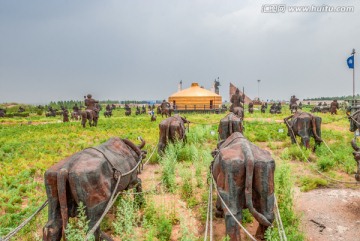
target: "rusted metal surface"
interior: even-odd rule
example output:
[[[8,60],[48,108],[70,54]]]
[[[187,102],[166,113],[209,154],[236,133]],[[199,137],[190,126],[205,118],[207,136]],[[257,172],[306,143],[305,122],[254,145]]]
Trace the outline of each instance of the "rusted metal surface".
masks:
[[[333,116],[333,114],[337,114],[337,109],[339,109],[339,105],[337,101],[338,100],[333,100],[330,105],[330,112]]]
[[[267,108],[267,104],[263,103],[262,102],[261,109],[261,113],[265,113]]]
[[[231,104],[232,103],[230,107],[230,111],[233,112],[235,107],[239,107],[243,108],[244,98],[245,98],[243,93],[243,95],[240,95],[240,92],[238,88],[237,88],[235,92],[236,93],[232,95],[230,99]]]
[[[108,109],[110,110],[106,110],[104,113],[104,117],[111,117],[112,115],[112,109]]]
[[[254,111],[254,103],[252,102],[250,102],[248,106],[248,110],[251,115]]]
[[[164,99],[160,106],[160,107],[162,118],[165,114],[165,117],[171,117],[171,116],[173,109],[171,107],[170,103],[165,101]]]
[[[220,123],[218,129],[219,136],[220,140],[224,140],[228,138],[232,133],[237,132],[243,133],[243,120],[240,116],[233,114],[235,113],[230,112],[230,113],[220,120]]]
[[[174,115],[174,116],[168,118],[162,121],[159,125],[159,129],[160,133],[159,134],[158,153],[160,154],[164,151],[166,146],[169,141],[171,142],[175,142],[177,140],[185,140],[186,136],[185,129],[185,123],[190,123],[189,121],[182,117],[178,115]]]
[[[93,228],[92,227],[103,213],[111,195],[115,189],[115,185],[121,173],[125,173],[135,167],[138,161],[145,157],[144,152],[140,150],[145,145],[144,141],[140,146],[136,146],[130,141],[117,138],[111,138],[105,143],[94,148],[89,148],[79,152],[63,160],[49,168],[45,173],[44,177],[47,196],[49,201],[48,217],[48,221],[43,230],[43,240],[48,241],[57,241],[64,237],[64,230],[66,229],[68,218],[76,216],[76,209],[81,201],[84,205],[89,222],[89,229]],[[137,171],[121,178],[120,183],[116,192],[131,188],[136,186],[137,191],[141,191],[141,181],[137,176]],[[107,235],[101,235],[99,227],[95,233],[95,239],[100,241],[100,236],[104,237]]]
[[[293,95],[290,100],[289,106],[291,113],[295,113],[298,109],[298,105],[297,102],[299,99],[295,97],[297,96]]]
[[[280,101],[279,103],[275,104],[277,103],[272,103],[272,105],[270,107],[270,113],[273,114],[281,114],[281,109],[282,109]]]
[[[359,183],[360,179],[360,149],[356,143],[354,138],[351,143],[352,146],[354,150],[353,154],[354,158],[357,163],[357,171],[355,175],[355,178]]]
[[[85,128],[87,120],[89,122],[89,126],[91,127],[93,126],[97,126],[99,115],[99,111],[97,109],[93,110],[87,110],[89,109],[82,111],[81,110],[81,114],[82,126]]]
[[[0,117],[5,117],[6,111],[5,109],[0,108]]]
[[[301,143],[307,148],[309,149],[310,137],[314,137],[315,142],[314,151],[316,147],[322,142],[321,135],[321,121],[322,121],[321,117],[318,117],[306,112],[297,112],[283,119],[288,129],[288,134],[291,138],[292,144],[296,144],[296,136],[301,136]]]
[[[247,208],[254,217],[259,222],[259,226],[256,232],[256,237],[262,239],[266,230],[274,220],[274,180],[275,162],[268,151],[261,149],[250,142],[239,132],[235,132],[222,143],[220,145],[218,150],[214,153],[215,157],[211,167],[213,175],[219,190],[220,195],[237,220],[241,222],[242,216],[242,210]],[[226,211],[218,198],[216,205],[216,216],[221,217],[225,216],[226,233],[230,238],[231,241],[237,241],[241,240],[239,227],[227,209]]]

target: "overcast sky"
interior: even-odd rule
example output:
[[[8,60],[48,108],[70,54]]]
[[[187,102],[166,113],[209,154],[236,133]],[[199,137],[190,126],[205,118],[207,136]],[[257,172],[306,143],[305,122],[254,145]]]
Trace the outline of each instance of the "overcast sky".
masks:
[[[261,99],[288,99],[294,94],[301,99],[308,97],[352,95],[352,72],[345,63],[354,47],[358,52],[355,58],[356,93],[360,92],[360,1],[328,1],[311,1],[213,0],[69,0],[56,1],[44,0],[0,0],[0,102],[47,103],[51,100],[81,100],[85,94],[90,93],[97,99],[123,100],[128,99],[145,100],[164,99],[177,91],[178,82],[182,80],[185,89],[195,81],[209,90],[218,76],[221,84],[220,93],[227,101],[230,81],[241,88],[252,98],[259,94]],[[262,13],[262,5],[270,3],[300,6],[305,5],[354,6],[354,13],[289,13]]]

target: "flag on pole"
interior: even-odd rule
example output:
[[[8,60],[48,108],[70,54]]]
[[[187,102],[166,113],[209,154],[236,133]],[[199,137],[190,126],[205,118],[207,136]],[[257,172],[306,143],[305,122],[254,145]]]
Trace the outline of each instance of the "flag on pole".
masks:
[[[354,55],[353,55],[347,59],[347,63],[349,68],[354,69]]]

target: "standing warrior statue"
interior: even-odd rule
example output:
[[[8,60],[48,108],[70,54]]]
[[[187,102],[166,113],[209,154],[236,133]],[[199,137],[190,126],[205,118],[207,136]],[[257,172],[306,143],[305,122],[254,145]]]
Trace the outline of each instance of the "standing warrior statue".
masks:
[[[293,95],[292,97],[291,95],[290,103],[290,107],[289,105],[291,112],[293,112],[297,111],[298,106],[296,101],[299,100],[299,99],[295,97],[295,95]]]
[[[220,87],[219,76],[217,81],[215,78],[214,83],[214,89],[216,94],[219,94],[219,85]]]
[[[84,100],[86,108],[86,111],[95,111],[96,107],[95,109],[96,106],[95,104],[99,103],[95,99],[93,99],[91,94],[89,94],[85,97],[84,95],[85,100]]]
[[[335,100],[334,99],[332,103],[331,101],[330,107],[330,111],[331,115],[335,114],[335,115],[337,114],[337,110],[339,107],[339,105],[336,99]]]
[[[240,92],[238,88],[237,88],[234,95],[232,95],[230,101],[233,104],[230,107],[230,111],[233,112],[235,107],[239,107],[243,108],[242,102],[243,104],[244,102],[244,96],[241,96],[239,92]]]

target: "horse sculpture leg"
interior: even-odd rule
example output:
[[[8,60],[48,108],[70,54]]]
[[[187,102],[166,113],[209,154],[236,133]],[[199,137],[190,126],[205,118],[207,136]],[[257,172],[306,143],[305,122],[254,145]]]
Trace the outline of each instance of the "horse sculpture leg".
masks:
[[[81,114],[81,118],[82,122],[81,123],[83,127],[84,128],[85,128],[87,117],[87,113],[86,112],[82,112]]]
[[[87,215],[89,219],[89,224],[88,226],[90,231],[93,228],[96,223],[103,213],[107,205],[107,202],[104,202],[92,208],[88,208],[87,211]],[[109,241],[113,241],[113,239],[104,233],[102,232],[101,231],[99,226],[94,233],[95,241],[100,241],[104,240]]]

